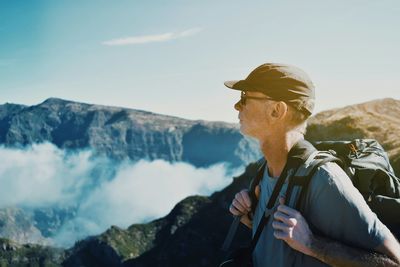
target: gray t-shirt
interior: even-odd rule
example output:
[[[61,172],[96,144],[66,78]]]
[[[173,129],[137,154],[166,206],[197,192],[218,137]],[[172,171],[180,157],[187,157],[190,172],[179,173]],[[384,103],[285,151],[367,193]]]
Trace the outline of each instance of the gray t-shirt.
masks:
[[[370,209],[357,189],[353,186],[351,181],[344,171],[338,166],[332,163],[328,163],[318,169],[310,182],[309,189],[305,198],[305,203],[304,208],[301,212],[308,223],[318,229],[319,234],[346,244],[369,250],[373,249],[382,243],[385,238],[390,232],[386,226],[380,222],[376,215]],[[273,267],[304,266],[310,267],[327,265],[314,258],[301,253],[290,248],[284,241],[276,239],[273,235],[273,231],[272,224],[273,218],[271,217],[264,229],[253,253],[253,258],[254,266],[259,267],[264,267],[269,266]],[[254,214],[253,223],[253,235],[254,235],[265,209],[267,202],[278,179],[269,177],[267,168],[266,166],[263,178],[260,183],[261,191],[260,198]],[[284,196],[287,186],[285,182],[280,194]]]

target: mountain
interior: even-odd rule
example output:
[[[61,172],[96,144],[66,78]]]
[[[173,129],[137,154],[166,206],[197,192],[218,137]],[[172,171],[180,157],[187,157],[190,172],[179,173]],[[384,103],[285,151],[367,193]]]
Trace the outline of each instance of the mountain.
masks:
[[[171,162],[186,162],[198,167],[205,167],[222,162],[227,162],[232,167],[244,166],[258,158],[259,154],[256,142],[241,135],[236,124],[220,122],[195,121],[138,110],[81,103],[54,98],[49,98],[42,103],[32,106],[9,104],[0,105],[0,145],[11,148],[20,148],[34,143],[51,142],[60,148],[70,150],[85,149],[90,148],[95,155],[104,155],[113,159],[117,162],[125,159],[129,159],[134,162],[143,159],[151,160],[162,159]],[[77,211],[72,207],[50,207],[33,209],[28,207],[9,207],[0,210],[0,236],[9,238],[21,243],[33,243],[48,245],[53,234],[59,230],[65,222],[73,217]]]
[[[117,160],[129,158],[133,161],[144,159],[152,160],[161,159],[171,162],[184,161],[198,167],[205,167],[220,162],[228,162],[234,167],[246,165],[260,156],[255,141],[244,137],[240,134],[237,124],[220,122],[195,121],[138,110],[81,103],[54,98],[50,98],[36,106],[27,106],[11,104],[0,105],[0,143],[8,147],[19,147],[34,143],[51,142],[60,148],[71,149],[91,148],[96,154],[106,155]]]
[[[170,213],[166,216],[146,224],[135,224],[125,229],[113,226],[100,235],[89,237],[76,243],[74,247],[63,252],[57,263],[66,266],[133,266],[137,267],[146,266],[216,266],[224,255],[220,249],[232,219],[228,211],[228,207],[236,192],[247,187],[257,168],[256,163],[250,163],[243,174],[233,180],[231,184],[224,189],[208,197],[202,196],[191,196],[178,203]],[[321,112],[310,119],[306,138],[313,141],[320,140],[346,140],[356,138],[376,138],[387,150],[393,166],[398,174],[400,169],[399,162],[400,154],[398,141],[400,136],[399,127],[400,101],[391,99],[382,99],[348,107]],[[237,247],[249,240],[249,230],[241,226],[233,245]],[[53,257],[51,253],[49,257]]]

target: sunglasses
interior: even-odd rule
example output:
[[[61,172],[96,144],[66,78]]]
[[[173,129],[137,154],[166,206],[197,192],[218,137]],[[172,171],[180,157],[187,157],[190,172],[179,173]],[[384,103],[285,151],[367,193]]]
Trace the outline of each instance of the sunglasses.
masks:
[[[243,91],[241,92],[240,103],[243,107],[244,106],[246,105],[247,99],[264,100],[272,100],[272,98],[268,97],[251,96],[245,95],[247,94]]]

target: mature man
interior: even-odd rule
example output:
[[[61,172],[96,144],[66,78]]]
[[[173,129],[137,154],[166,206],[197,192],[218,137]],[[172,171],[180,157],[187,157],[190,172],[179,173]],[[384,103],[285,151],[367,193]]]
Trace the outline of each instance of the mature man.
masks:
[[[340,167],[334,163],[327,163],[319,168],[311,179],[301,212],[285,204],[285,199],[281,197],[276,211],[265,227],[253,253],[253,262],[255,266],[358,266],[400,266],[400,245],[386,226],[382,224],[370,209],[357,189],[353,187],[350,179]],[[314,86],[305,72],[293,66],[269,63],[256,67],[245,80],[224,82],[227,87],[241,91],[241,99],[234,106],[239,113],[240,130],[244,134],[258,139],[261,150],[267,163],[261,182],[257,186],[255,191],[258,201],[253,217],[251,215],[251,200],[248,189],[237,193],[230,207],[230,212],[235,215],[241,215],[241,222],[253,229],[253,235],[262,217],[268,200],[279,176],[286,170],[286,165],[306,141],[304,139],[307,118],[312,114],[314,103]],[[285,185],[280,193],[282,197],[286,189]]]

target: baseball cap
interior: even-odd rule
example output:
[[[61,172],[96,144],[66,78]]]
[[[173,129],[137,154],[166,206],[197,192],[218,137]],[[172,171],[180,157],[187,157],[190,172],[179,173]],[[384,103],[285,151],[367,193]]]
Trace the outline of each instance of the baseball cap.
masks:
[[[308,75],[302,70],[294,66],[276,63],[266,63],[256,68],[243,80],[228,81],[224,82],[225,86],[232,89],[243,91],[254,91],[261,92],[277,101],[282,101],[292,106],[298,110],[308,115],[312,114],[314,108],[315,96],[314,86]]]

